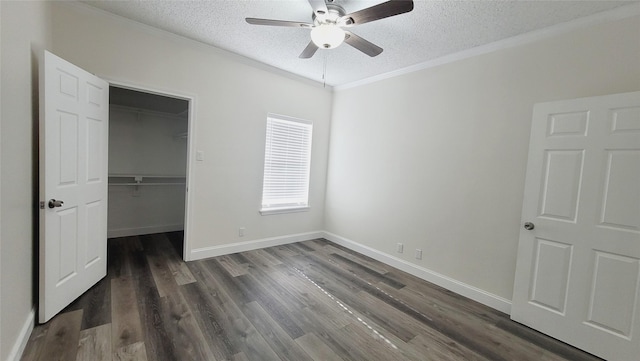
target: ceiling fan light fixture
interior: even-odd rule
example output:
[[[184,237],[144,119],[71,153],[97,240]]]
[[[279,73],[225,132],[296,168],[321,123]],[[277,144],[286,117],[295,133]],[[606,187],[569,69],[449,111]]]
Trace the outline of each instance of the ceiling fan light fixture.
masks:
[[[320,48],[329,49],[335,48],[344,42],[345,38],[345,32],[338,26],[334,24],[329,23],[327,24],[321,24],[314,27],[311,31],[311,38],[314,44]]]

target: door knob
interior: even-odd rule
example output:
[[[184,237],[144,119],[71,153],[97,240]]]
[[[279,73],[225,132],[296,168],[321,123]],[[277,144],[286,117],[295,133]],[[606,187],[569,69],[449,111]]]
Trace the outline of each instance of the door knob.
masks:
[[[60,200],[51,199],[48,203],[48,206],[49,208],[62,207],[62,206],[64,202]]]
[[[533,223],[529,222],[525,222],[524,225],[524,229],[528,230],[532,230],[536,227],[535,226]]]

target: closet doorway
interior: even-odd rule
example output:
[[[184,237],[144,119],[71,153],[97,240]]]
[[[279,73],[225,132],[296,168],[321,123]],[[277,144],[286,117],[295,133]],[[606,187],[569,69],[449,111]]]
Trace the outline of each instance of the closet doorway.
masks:
[[[190,109],[191,99],[162,94],[110,84],[109,93],[109,135],[108,174],[109,172],[107,238],[134,236],[165,232],[184,231],[187,223],[187,199]],[[183,260],[188,252],[186,237],[184,237],[182,252]]]

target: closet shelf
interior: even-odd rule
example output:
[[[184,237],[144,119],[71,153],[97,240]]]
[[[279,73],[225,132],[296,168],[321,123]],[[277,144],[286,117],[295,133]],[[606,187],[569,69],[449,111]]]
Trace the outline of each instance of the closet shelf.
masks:
[[[149,174],[109,174],[108,177],[111,178],[132,178],[136,177],[151,178],[180,178],[184,179],[187,177],[184,175],[155,175]]]
[[[109,174],[109,186],[159,186],[182,185],[186,185],[186,176],[170,175],[138,175],[116,174]]]

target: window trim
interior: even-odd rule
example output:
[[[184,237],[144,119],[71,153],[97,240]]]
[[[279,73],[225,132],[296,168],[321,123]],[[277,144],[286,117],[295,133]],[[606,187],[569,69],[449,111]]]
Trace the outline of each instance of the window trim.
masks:
[[[272,113],[268,113],[267,115],[265,131],[265,143],[263,161],[263,169],[262,190],[260,208],[259,213],[262,215],[268,215],[301,212],[310,211],[310,205],[311,171],[312,142],[313,140],[313,122],[308,120]],[[276,205],[266,208],[264,206],[265,182],[266,176],[266,172],[268,145],[268,130],[270,120],[285,122],[298,123],[309,127],[308,142],[308,153],[306,181],[306,203],[302,204]]]
[[[264,216],[269,215],[283,214],[290,213],[304,212],[309,211],[311,207],[309,206],[301,206],[299,207],[290,207],[263,209],[259,209],[259,213]]]

